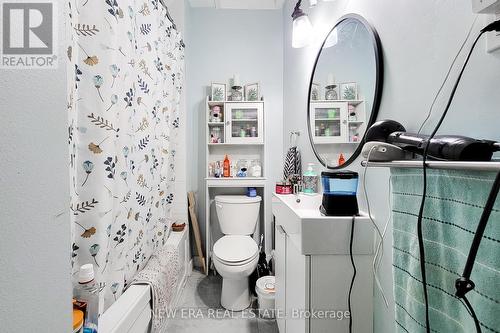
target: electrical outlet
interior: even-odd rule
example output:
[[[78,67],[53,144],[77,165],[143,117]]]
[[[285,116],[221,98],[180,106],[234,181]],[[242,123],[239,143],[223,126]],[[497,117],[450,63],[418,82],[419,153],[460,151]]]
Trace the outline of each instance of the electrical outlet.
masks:
[[[500,32],[496,32],[495,31],[487,33],[486,44],[487,52],[490,53],[495,52],[499,52],[500,50]],[[487,22],[490,23],[494,21],[495,20],[499,20],[500,18],[500,13],[495,14],[497,15],[492,15],[488,18]]]

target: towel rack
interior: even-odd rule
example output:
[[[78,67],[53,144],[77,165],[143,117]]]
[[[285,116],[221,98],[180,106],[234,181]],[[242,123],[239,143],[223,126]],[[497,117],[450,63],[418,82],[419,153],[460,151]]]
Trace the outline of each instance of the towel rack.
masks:
[[[290,132],[289,143],[290,147],[292,147],[296,146],[296,141],[299,136],[300,136],[301,132],[299,131],[292,131]],[[294,141],[295,139],[295,143]]]
[[[485,171],[500,171],[500,161],[498,160],[487,162],[474,162],[452,161],[427,161],[426,164],[428,168],[435,169],[458,170]],[[387,162],[367,162],[366,160],[361,162],[362,167],[378,167],[401,168],[423,168],[423,161],[419,160],[402,160]]]

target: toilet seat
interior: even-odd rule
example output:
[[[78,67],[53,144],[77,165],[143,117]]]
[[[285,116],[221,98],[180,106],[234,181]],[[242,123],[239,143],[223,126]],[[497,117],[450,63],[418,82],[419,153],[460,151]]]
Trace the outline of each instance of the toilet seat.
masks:
[[[231,266],[242,266],[254,260],[258,255],[258,248],[256,242],[250,236],[236,235],[228,235],[222,237],[214,244],[213,253],[217,260],[226,265]]]

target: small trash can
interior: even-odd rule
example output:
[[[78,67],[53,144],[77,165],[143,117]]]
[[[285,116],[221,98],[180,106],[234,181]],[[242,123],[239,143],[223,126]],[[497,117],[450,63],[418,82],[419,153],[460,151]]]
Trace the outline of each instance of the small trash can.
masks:
[[[264,318],[275,318],[275,276],[265,276],[258,279],[256,283],[256,291],[258,296],[259,312],[260,316]]]

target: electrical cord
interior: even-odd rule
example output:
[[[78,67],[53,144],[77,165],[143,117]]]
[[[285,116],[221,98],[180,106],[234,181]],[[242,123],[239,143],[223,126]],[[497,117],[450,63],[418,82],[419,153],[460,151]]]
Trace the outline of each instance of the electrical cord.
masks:
[[[368,195],[366,184],[368,165],[367,163],[364,168],[363,177],[363,189],[367,206],[367,210],[368,216],[377,233],[380,238],[374,258],[372,265],[373,272],[375,281],[377,287],[380,291],[386,308],[388,308],[389,304],[386,296],[378,276],[378,270],[381,260],[381,256],[378,265],[377,262],[378,254],[381,250],[383,256],[383,241],[385,237],[386,230],[390,220],[390,215],[384,227],[384,231],[382,233],[374,220],[371,213],[371,208]],[[367,158],[368,162],[372,153],[376,146],[373,146],[368,153]]]
[[[452,62],[449,67],[444,79],[435,96],[428,111],[428,113],[426,117],[420,126],[417,133],[420,134],[422,130],[431,116],[436,102],[450,76],[452,70],[456,62],[464,47],[469,39],[474,27],[478,17],[477,13],[474,19],[464,40],[461,45]]]
[[[471,316],[473,318],[477,333],[481,333],[482,332],[478,318],[471,304],[465,295],[460,299],[464,301],[462,302]]]
[[[351,298],[352,291],[355,280],[357,274],[357,270],[355,264],[353,254],[353,244],[354,234],[355,220],[356,216],[352,216],[351,230],[349,248],[349,250],[350,258],[353,269],[353,274],[349,290],[348,296],[348,300],[349,322],[349,332],[352,333],[352,325],[353,321],[352,317]]]
[[[479,321],[473,308],[466,296],[468,292],[474,289],[475,285],[473,281],[470,278],[480,244],[482,239],[496,199],[500,190],[500,172],[498,172],[488,197],[487,201],[476,230],[463,273],[461,277],[455,281],[456,292],[455,294],[459,299],[473,318],[476,328],[476,332],[480,333],[481,329]]]
[[[374,264],[376,268],[377,273],[379,271],[383,255],[383,241],[385,238],[386,233],[390,222],[392,217],[392,216],[389,212],[389,215],[384,227],[382,234],[382,238],[376,248],[375,256],[374,260]],[[389,202],[389,207],[392,207],[391,192],[392,194],[392,175],[391,175],[388,182],[389,192],[388,200]],[[386,297],[385,297],[383,289],[381,289],[382,297],[383,297],[385,302],[386,302],[386,308],[388,308],[388,305]],[[380,257],[379,256],[379,252],[380,254],[381,252]],[[378,262],[377,260],[378,257]]]
[[[423,155],[423,182],[422,199],[420,204],[418,217],[417,220],[417,231],[419,251],[421,275],[424,295],[425,315],[425,327],[427,333],[431,333],[429,314],[429,307],[426,275],[425,266],[425,253],[423,236],[422,231],[423,213],[425,205],[427,192],[427,161],[429,146],[431,141],[438,131],[447,115],[461,79],[472,54],[481,36],[486,32],[496,30],[500,30],[500,19],[482,29],[474,41],[468,53],[457,78],[454,84],[446,105],[445,109],[438,122],[425,144]],[[472,307],[470,312],[474,314]]]
[[[497,197],[500,190],[500,171],[497,175],[493,184],[484,209],[479,222],[478,225],[465,266],[461,281],[466,282],[464,283],[470,282],[470,278],[479,247],[483,236],[495,202]],[[466,286],[457,286],[457,296],[461,297],[460,291],[468,292]]]

